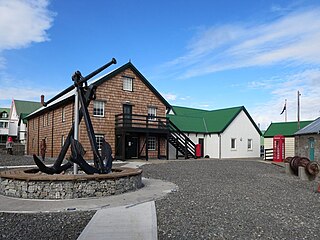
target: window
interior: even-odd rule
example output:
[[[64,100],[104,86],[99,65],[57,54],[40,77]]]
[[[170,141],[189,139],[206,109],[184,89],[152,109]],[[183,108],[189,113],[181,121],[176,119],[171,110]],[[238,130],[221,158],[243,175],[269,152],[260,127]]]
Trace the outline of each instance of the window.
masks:
[[[156,137],[149,137],[148,140],[148,150],[156,150],[156,146],[157,140],[156,142]]]
[[[65,107],[63,107],[62,110],[62,122],[65,122]]]
[[[247,141],[248,146],[247,144],[248,150],[252,150],[253,149],[252,146],[252,139],[248,139],[248,143]]]
[[[8,113],[6,112],[2,112],[2,118],[8,118]]]
[[[48,124],[46,123],[47,121],[46,115],[43,115],[43,126],[46,126]]]
[[[95,135],[98,148],[98,150],[101,150],[102,145],[102,141],[104,137],[104,135]]]
[[[156,119],[156,108],[154,107],[148,107],[148,119],[151,120],[155,121]]]
[[[231,138],[231,150],[236,150],[236,138]]]
[[[0,128],[8,128],[8,122],[0,122]]]
[[[51,125],[50,124],[50,113],[48,113],[47,116],[47,126]]]
[[[102,101],[94,101],[93,108],[93,116],[104,117],[104,102]]]
[[[128,91],[133,91],[133,78],[129,77],[125,77],[124,75],[123,80],[123,90]]]
[[[65,142],[65,136],[63,134],[61,137],[61,146],[62,148]]]

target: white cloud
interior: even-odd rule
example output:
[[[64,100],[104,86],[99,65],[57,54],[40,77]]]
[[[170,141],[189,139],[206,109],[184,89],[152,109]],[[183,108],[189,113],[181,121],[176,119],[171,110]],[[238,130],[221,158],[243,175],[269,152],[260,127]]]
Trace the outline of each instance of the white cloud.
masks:
[[[161,95],[165,96],[163,97],[169,101],[175,101],[177,99],[177,95],[170,93],[164,93]]]
[[[58,92],[56,91],[50,90],[46,90],[42,88],[36,89],[38,88],[29,88],[23,87],[19,88],[13,87],[1,87],[0,92],[0,100],[6,100],[15,98],[20,99],[19,97],[21,97],[22,100],[29,100],[40,101],[40,95],[44,94],[46,97],[55,95]]]
[[[189,46],[185,54],[171,61],[164,65],[165,71],[174,72],[180,78],[189,78],[219,71],[248,67],[261,66],[276,64],[283,64],[288,65],[297,64],[320,64],[320,48],[317,46],[320,41],[320,8],[315,8],[302,11],[292,12],[271,22],[262,24],[244,24],[224,25],[211,27],[198,33]]]
[[[51,27],[53,19],[53,13],[47,9],[49,2],[48,0],[27,0],[29,1],[21,0],[0,0],[0,51],[4,50],[21,48],[27,46],[33,42],[41,42],[49,40],[49,38],[46,31]]]
[[[56,94],[52,91],[29,87],[26,87],[26,83],[22,83],[13,78],[15,76],[9,76],[5,71],[6,59],[1,54],[5,50],[20,49],[28,46],[33,43],[48,41],[49,39],[47,31],[52,25],[54,13],[48,10],[49,0],[0,0],[0,78],[1,81],[0,96],[1,101],[13,99],[11,98],[16,97],[26,100],[39,100],[40,93],[50,95]]]
[[[266,129],[270,123],[270,121],[277,122],[283,122],[285,115],[280,115],[286,99],[287,99],[287,105],[288,121],[297,121],[297,91],[299,90],[301,94],[300,101],[300,120],[312,120],[320,116],[320,69],[309,69],[296,74],[286,76],[282,77],[283,81],[273,81],[272,91],[270,91],[271,99],[263,103],[259,102],[256,107],[250,109],[250,113],[256,122],[261,124],[262,129]],[[265,87],[262,83],[261,88]]]

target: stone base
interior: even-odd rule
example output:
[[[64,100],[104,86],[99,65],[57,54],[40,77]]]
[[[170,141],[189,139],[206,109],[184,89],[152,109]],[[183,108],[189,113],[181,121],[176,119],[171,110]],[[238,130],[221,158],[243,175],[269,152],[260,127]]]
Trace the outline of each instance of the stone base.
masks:
[[[0,194],[7,196],[13,197],[33,199],[69,199],[80,198],[101,197],[120,194],[128,191],[132,191],[142,187],[143,186],[141,177],[142,173],[142,169],[120,168],[114,168],[112,173],[108,174],[96,174],[92,175],[80,174],[75,175],[61,174],[48,175],[43,173],[30,173],[30,171],[20,170],[12,170],[0,172]]]
[[[299,165],[298,171],[298,175],[301,180],[307,181],[311,181],[315,180],[316,176],[311,176],[308,174],[307,173],[304,167],[300,166]]]
[[[285,173],[288,175],[295,175],[290,166],[290,163],[285,163]]]

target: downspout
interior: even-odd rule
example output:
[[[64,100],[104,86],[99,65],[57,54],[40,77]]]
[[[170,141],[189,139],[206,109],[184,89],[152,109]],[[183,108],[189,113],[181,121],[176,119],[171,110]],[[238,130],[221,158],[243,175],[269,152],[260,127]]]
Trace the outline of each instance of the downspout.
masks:
[[[38,118],[38,134],[37,139],[38,137],[37,144],[37,154],[39,157],[39,144],[40,130],[40,115]]]
[[[221,161],[221,135],[222,134],[218,133],[219,141],[219,158]]]
[[[52,131],[51,129],[52,133],[51,146],[51,157],[53,157],[53,149],[54,145],[53,142],[54,138],[53,134],[54,130],[54,109],[52,112]]]
[[[30,121],[27,121],[27,138],[26,149],[26,153],[25,154],[29,155],[29,151],[30,141],[30,136],[29,138],[30,134],[30,123],[29,125]]]

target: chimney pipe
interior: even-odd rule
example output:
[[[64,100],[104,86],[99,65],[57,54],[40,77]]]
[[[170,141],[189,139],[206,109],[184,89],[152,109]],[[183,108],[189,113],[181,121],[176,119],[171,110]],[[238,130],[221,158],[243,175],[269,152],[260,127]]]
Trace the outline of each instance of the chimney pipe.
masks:
[[[44,106],[44,95],[41,95],[41,105]]]

